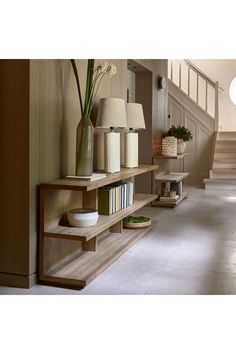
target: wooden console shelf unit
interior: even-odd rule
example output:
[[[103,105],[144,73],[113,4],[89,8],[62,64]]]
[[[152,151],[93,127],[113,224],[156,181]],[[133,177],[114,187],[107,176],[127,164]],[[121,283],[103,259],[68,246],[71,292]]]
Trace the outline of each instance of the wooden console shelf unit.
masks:
[[[159,174],[154,177],[154,191],[160,196],[162,195],[161,184],[170,182],[171,183],[178,183],[185,179],[189,174],[190,173],[174,173],[170,172],[170,168],[169,164],[171,160],[179,160],[184,158],[190,154],[186,153],[180,154],[175,155],[177,156],[165,156],[161,154],[153,156],[153,164],[154,164],[159,161],[157,160],[162,160],[162,164],[167,164],[168,162],[168,168],[165,168],[165,172]],[[182,192],[178,199],[175,201],[167,200],[169,201],[164,201],[158,200],[160,197],[156,200],[152,202],[152,206],[163,207],[173,208],[175,207],[183,201],[188,195],[188,193],[184,192]]]
[[[122,168],[120,172],[106,175],[107,177],[94,181],[86,181],[66,179],[60,179],[47,183],[40,184],[40,235],[39,282],[53,285],[82,288],[86,285],[111,264],[130,247],[139,240],[149,231],[151,227],[143,229],[127,230],[123,229],[123,218],[131,214],[139,209],[155,200],[157,196],[153,194],[134,194],[134,204],[109,216],[100,216],[96,226],[84,228],[70,227],[67,222],[65,215],[68,210],[75,207],[88,207],[97,208],[98,198],[97,188],[115,182],[135,177],[137,175],[158,169],[158,165],[142,165],[137,168],[128,169]]]

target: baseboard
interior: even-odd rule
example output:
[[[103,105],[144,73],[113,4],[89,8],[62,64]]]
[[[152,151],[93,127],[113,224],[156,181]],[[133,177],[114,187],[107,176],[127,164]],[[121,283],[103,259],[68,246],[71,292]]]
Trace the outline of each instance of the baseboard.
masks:
[[[37,282],[37,273],[34,273],[28,276],[19,275],[15,274],[5,273],[0,273],[0,285],[5,286],[22,288],[26,288],[28,289],[35,285]]]

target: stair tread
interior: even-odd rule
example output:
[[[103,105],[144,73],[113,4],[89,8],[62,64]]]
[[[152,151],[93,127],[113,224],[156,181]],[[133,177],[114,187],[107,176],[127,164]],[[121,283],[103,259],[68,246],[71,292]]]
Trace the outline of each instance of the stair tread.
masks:
[[[230,144],[235,143],[236,145],[236,140],[225,140],[221,139],[223,140],[216,140],[216,143],[223,143]]]
[[[236,168],[213,168],[212,171],[214,173],[227,173],[231,174],[232,173],[236,174]]]
[[[226,150],[218,149],[216,147],[215,152],[216,153],[230,153],[228,154],[236,153],[236,150],[228,150],[224,149]]]
[[[214,162],[221,163],[236,163],[236,157],[234,158],[223,158],[225,157],[218,158],[218,157],[214,159]]]
[[[220,152],[215,152],[215,155],[219,154],[218,155],[217,157],[215,156],[215,158],[232,158],[236,158],[236,153],[235,151],[231,152],[224,151]],[[226,155],[231,155],[229,156],[224,156]]]
[[[217,184],[217,183],[224,184],[228,184],[228,185],[232,184],[236,184],[236,179],[218,179],[214,178],[216,179],[204,179],[203,181],[204,183],[208,183]]]
[[[218,132],[219,135],[226,134],[236,134],[236,131],[222,131]]]

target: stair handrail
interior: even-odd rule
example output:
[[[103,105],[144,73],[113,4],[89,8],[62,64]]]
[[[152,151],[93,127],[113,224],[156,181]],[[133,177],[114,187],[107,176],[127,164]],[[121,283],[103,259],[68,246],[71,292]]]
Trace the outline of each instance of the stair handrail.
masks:
[[[190,68],[194,71],[200,76],[207,81],[208,81],[209,84],[214,87],[216,86],[216,82],[214,81],[210,78],[195,65],[188,59],[183,59],[185,62],[187,66],[192,67]],[[218,89],[220,93],[224,94],[224,91],[219,85]]]
[[[212,118],[214,118],[214,130],[217,132],[219,129],[219,93],[224,93],[224,90],[220,87],[219,86],[219,82],[217,81],[215,82],[211,79],[196,66],[187,59],[183,59],[179,62],[178,66],[179,74],[178,82],[177,86],[181,89],[181,85],[182,67],[181,62],[184,62],[188,68],[187,78],[188,82],[187,96],[190,97],[190,72],[191,70],[196,73],[197,77],[196,96],[196,103],[199,104],[199,94],[198,96],[199,88],[199,77],[200,77],[205,81],[206,85],[205,104],[205,108],[203,108],[208,114],[208,85],[209,85],[214,88],[215,93],[214,112],[214,117],[211,113]],[[174,83],[173,78],[173,61],[175,60],[170,60],[171,65],[170,68],[170,79],[172,83]]]

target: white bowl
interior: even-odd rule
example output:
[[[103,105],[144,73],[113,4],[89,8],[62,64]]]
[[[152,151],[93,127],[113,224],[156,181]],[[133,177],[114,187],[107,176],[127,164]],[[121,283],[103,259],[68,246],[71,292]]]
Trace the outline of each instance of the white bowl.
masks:
[[[97,211],[96,209],[84,208],[78,208],[76,209],[68,210],[67,215],[69,223],[71,226],[80,227],[87,227],[92,226],[96,224],[99,216]]]

